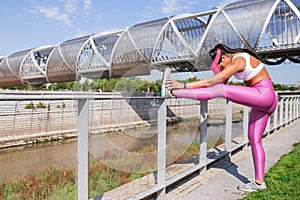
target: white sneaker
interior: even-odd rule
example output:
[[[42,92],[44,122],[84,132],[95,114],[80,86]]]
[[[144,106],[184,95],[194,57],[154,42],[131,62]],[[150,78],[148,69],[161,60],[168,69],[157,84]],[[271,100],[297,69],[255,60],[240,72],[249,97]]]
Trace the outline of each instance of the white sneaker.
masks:
[[[253,192],[259,190],[265,189],[267,188],[265,182],[261,184],[260,185],[255,182],[255,180],[251,180],[250,182],[243,185],[239,185],[238,188],[239,190],[247,192]]]

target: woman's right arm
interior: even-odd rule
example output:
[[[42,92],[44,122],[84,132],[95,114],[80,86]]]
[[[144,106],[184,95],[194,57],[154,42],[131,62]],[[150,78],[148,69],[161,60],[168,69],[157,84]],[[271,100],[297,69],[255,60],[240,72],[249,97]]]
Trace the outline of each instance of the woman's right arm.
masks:
[[[209,78],[196,81],[192,82],[186,83],[186,87],[187,89],[191,88],[195,88],[208,87],[221,83],[227,82],[230,77],[237,72],[244,69],[245,62],[243,58],[236,58],[231,64],[230,66],[226,66],[223,70],[213,76]],[[169,90],[173,90],[182,89],[184,88],[184,84],[172,79],[168,79],[166,82],[166,88]]]

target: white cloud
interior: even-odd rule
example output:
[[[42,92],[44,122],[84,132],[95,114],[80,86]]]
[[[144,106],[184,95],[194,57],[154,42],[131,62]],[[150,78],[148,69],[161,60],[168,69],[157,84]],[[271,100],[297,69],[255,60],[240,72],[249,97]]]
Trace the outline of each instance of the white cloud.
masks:
[[[31,12],[35,13],[39,13],[45,16],[46,18],[54,20],[59,22],[60,24],[70,26],[72,25],[72,21],[67,13],[63,12],[61,12],[60,8],[56,6],[52,7],[40,6],[34,6],[32,11]]]
[[[73,13],[77,11],[77,6],[78,0],[59,0],[64,3],[64,10],[68,13]]]
[[[83,0],[84,4],[84,10],[86,14],[91,14],[92,10],[92,0]]]
[[[171,16],[176,15],[182,13],[191,12],[191,10],[195,10],[195,8],[199,8],[199,12],[204,10],[202,9],[204,8],[216,6],[214,5],[220,1],[218,0],[214,1],[213,3],[211,2],[196,0],[188,0],[190,1],[182,0],[152,0],[147,7],[144,13],[144,17],[147,18],[152,18],[159,14],[162,14],[167,17],[167,16]],[[211,8],[207,9],[208,10]]]
[[[169,14],[174,13],[179,11],[184,10],[187,8],[186,3],[186,1],[176,0],[163,0],[162,2],[161,9],[161,13],[165,14]]]
[[[55,6],[51,6],[43,4],[43,5],[40,4],[32,7],[31,12],[37,14],[41,14],[46,18],[57,21],[60,25],[63,25],[72,26],[76,19],[77,22],[78,20],[78,16],[80,15],[82,19],[83,14],[87,15],[91,15],[93,7],[92,8],[93,2],[93,0],[56,0],[56,4],[54,0]],[[98,18],[101,16],[98,14],[93,17]]]

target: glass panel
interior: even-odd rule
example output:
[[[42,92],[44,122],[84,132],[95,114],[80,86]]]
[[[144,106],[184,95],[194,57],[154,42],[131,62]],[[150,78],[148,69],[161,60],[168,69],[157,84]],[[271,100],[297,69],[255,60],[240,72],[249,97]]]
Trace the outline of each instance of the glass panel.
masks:
[[[112,64],[111,73],[113,77],[125,76],[140,75],[150,75],[150,67],[153,49],[154,49],[155,45],[163,26],[165,25],[169,18],[162,19],[136,25],[130,28],[124,33],[121,35],[114,52],[112,59]]]
[[[22,85],[20,78],[13,73],[12,72],[7,65],[7,58],[8,57],[4,58],[0,64],[0,87],[18,86]]]

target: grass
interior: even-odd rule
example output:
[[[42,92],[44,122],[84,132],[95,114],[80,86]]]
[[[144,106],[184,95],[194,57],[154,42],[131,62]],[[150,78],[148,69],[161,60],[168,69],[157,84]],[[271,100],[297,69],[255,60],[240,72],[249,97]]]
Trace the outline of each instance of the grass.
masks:
[[[283,156],[275,165],[271,167],[269,171],[265,176],[265,181],[267,185],[267,189],[255,192],[242,199],[245,200],[255,200],[259,199],[272,200],[295,200],[300,199],[300,185],[299,187],[300,181],[300,142],[293,145],[293,150],[288,154]]]

